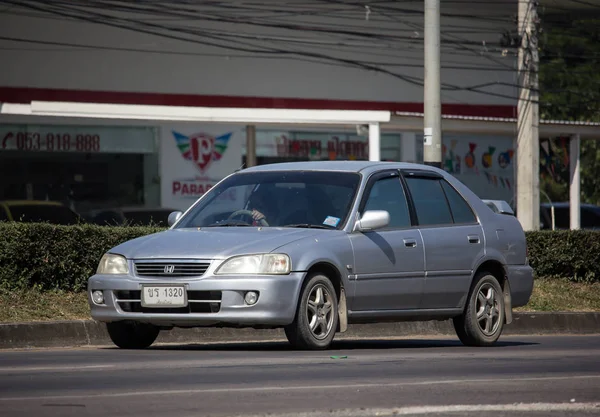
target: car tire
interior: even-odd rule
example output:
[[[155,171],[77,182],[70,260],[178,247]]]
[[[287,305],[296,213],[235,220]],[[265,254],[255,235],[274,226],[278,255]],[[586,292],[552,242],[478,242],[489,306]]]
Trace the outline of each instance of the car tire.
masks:
[[[108,333],[114,344],[120,348],[127,349],[144,349],[149,347],[156,339],[160,331],[158,327],[149,324],[132,322],[121,321],[119,322],[110,322],[106,324]]]
[[[454,328],[461,342],[467,346],[490,346],[496,343],[502,332],[505,319],[505,308],[503,292],[501,287],[496,277],[487,272],[482,272],[477,275],[474,280],[471,288],[465,309],[463,314],[453,319]]]
[[[302,288],[294,321],[284,328],[287,339],[295,348],[312,350],[327,349],[330,345],[335,335],[339,319],[338,312],[338,302],[335,288],[327,276],[318,273],[312,275],[307,278]]]

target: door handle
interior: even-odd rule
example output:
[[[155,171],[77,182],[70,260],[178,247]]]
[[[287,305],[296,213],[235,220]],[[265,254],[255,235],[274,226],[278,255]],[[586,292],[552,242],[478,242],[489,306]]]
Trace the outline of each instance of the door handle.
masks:
[[[468,238],[469,243],[476,244],[480,243],[480,239],[478,235],[469,235]]]
[[[417,245],[417,244],[416,240],[412,239],[403,239],[404,243],[406,247],[416,247]]]

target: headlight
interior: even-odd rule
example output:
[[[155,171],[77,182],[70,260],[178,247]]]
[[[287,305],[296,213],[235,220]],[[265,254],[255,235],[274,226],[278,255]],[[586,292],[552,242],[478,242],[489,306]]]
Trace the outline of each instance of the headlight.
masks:
[[[287,254],[259,254],[257,255],[249,255],[232,257],[227,260],[219,267],[215,273],[223,275],[232,274],[289,274],[291,267],[291,262]]]
[[[126,258],[120,255],[112,254],[105,254],[101,259],[97,269],[97,274],[128,274],[129,271]]]

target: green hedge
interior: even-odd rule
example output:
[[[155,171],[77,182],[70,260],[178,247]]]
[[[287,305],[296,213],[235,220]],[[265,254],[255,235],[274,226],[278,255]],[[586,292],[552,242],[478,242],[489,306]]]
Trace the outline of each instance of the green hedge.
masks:
[[[538,277],[556,277],[567,278],[576,282],[600,282],[600,231],[581,230],[577,231],[563,230],[559,231],[539,231],[526,233],[530,263]]]
[[[79,291],[86,288],[88,278],[95,273],[99,260],[108,249],[133,238],[164,230],[164,228],[152,227],[109,227],[89,225],[75,226],[58,226],[46,224],[6,223],[0,222],[0,286],[9,289],[17,289],[36,288],[40,290],[58,289]]]
[[[40,290],[58,289],[72,291],[79,291],[86,288],[87,279],[93,274],[101,257],[108,249],[130,239],[164,230],[157,227],[105,227],[89,225],[75,226],[57,226],[45,224],[0,223],[0,287],[8,289],[19,289],[36,288]],[[566,277],[574,281],[585,282],[600,281],[600,233],[588,231],[541,231],[527,233],[530,263],[535,270],[536,276],[554,277]]]

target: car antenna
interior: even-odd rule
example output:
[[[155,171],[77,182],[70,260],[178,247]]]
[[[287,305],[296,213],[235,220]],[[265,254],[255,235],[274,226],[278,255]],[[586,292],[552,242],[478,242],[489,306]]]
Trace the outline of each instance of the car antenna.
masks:
[[[237,172],[244,169],[245,163],[245,161],[239,168],[234,171],[235,172]]]

